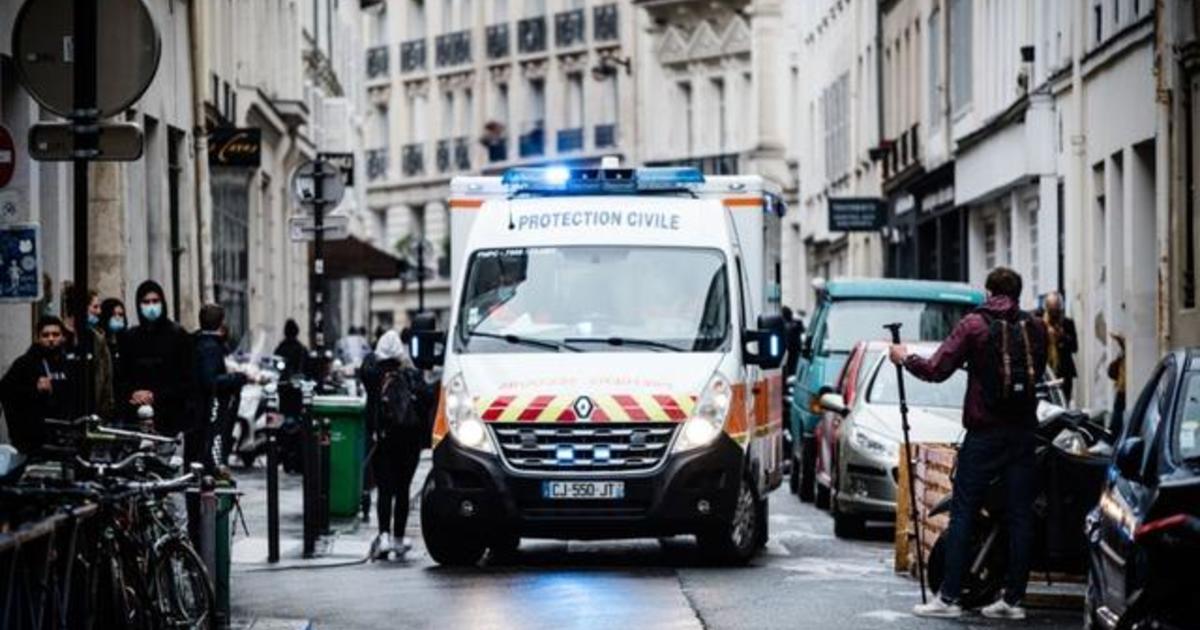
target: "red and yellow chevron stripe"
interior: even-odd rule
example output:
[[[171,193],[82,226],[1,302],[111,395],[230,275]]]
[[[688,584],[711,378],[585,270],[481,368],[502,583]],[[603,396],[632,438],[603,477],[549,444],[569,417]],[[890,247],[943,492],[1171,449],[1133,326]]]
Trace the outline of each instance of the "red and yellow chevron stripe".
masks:
[[[696,403],[696,397],[689,395],[663,394],[603,394],[587,396],[595,407],[586,421],[597,422],[679,422],[689,418]],[[484,422],[571,422],[580,421],[573,407],[579,395],[506,395],[493,397],[481,397],[476,399],[476,410]]]

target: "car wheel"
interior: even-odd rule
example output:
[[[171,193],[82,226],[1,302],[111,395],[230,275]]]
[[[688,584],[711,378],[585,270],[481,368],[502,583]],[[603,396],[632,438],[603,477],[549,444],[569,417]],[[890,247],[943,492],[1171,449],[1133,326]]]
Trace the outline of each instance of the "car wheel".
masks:
[[[457,528],[441,522],[430,507],[431,503],[428,498],[433,488],[432,475],[425,485],[421,502],[421,528],[423,541],[432,559],[440,565],[456,567],[474,566],[481,560],[487,548],[480,536],[471,535]]]
[[[810,503],[815,500],[815,460],[816,448],[815,439],[811,437],[803,437],[801,443],[801,451],[799,463],[800,473],[798,494],[801,502]]]
[[[800,486],[800,466],[799,462],[794,454],[789,456],[790,465],[789,468],[789,489],[791,494],[795,495],[799,494]]]
[[[833,514],[834,524],[834,533],[836,537],[844,539],[854,539],[861,538],[865,529],[865,522],[863,518],[840,512]]]
[[[517,555],[520,543],[520,537],[515,534],[502,534],[493,539],[489,545],[488,550],[489,563],[504,564],[513,562]]]
[[[1085,594],[1084,613],[1083,626],[1084,630],[1095,630],[1102,627],[1097,620],[1096,613],[1097,608],[1100,604],[1099,589],[1093,570],[1089,567],[1087,574],[1087,578]]]
[[[744,478],[740,486],[733,516],[730,522],[721,524],[697,536],[700,552],[704,559],[710,563],[722,565],[742,565],[747,563],[759,549],[759,542],[764,536],[764,527],[761,523],[761,516],[765,507],[756,497],[750,478]]]
[[[815,506],[820,509],[827,510],[831,507],[831,492],[830,488],[817,482],[815,501]]]

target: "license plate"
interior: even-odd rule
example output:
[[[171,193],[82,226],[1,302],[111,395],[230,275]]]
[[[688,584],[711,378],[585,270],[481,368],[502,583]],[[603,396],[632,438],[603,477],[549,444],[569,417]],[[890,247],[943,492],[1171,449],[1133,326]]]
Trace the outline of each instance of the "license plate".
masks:
[[[542,485],[543,498],[554,500],[591,499],[606,500],[624,499],[624,482],[618,481],[544,481]]]

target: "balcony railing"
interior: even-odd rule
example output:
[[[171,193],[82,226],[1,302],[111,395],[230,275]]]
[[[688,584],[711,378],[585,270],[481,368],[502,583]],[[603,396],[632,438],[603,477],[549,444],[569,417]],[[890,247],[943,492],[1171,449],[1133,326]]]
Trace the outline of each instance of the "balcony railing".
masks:
[[[389,70],[389,50],[387,46],[376,46],[368,49],[366,64],[367,78],[372,79],[386,77]]]
[[[518,152],[520,157],[542,156],[545,152],[545,132],[542,124],[540,121],[536,123],[529,125],[530,131],[520,134]]]
[[[648,162],[646,166],[666,166],[693,167],[699,169],[704,175],[731,175],[739,173],[739,154],[719,154],[715,155],[654,162]]]
[[[586,38],[583,9],[576,9],[555,14],[555,41],[557,46],[561,48],[577,46],[583,44]]]
[[[611,41],[619,39],[619,32],[618,9],[617,4],[613,3],[593,7],[593,39],[598,42],[605,41]]]
[[[460,137],[455,139],[454,144],[454,164],[457,171],[467,171],[471,170],[471,163],[469,145],[469,141],[467,137]]]
[[[414,143],[405,145],[402,147],[402,170],[404,175],[408,177],[419,175],[424,173],[424,164],[423,145]]]
[[[489,162],[501,162],[508,159],[508,137],[498,137],[490,140],[485,145]]]
[[[424,39],[414,40],[401,43],[401,72],[406,73],[425,69],[426,65],[426,43]]]
[[[616,145],[616,124],[608,123],[610,124],[599,124],[594,127],[594,144],[597,149],[602,148],[612,147]]]
[[[366,172],[368,181],[377,181],[386,177],[388,169],[388,152],[386,148],[381,148],[366,151]]]
[[[442,139],[437,141],[436,148],[436,154],[435,158],[437,171],[440,173],[446,173],[450,171],[451,165],[451,139]]]
[[[435,61],[437,67],[455,66],[471,62],[471,31],[461,31],[438,36],[435,40]]]
[[[920,160],[919,132],[919,122],[904,131],[892,143],[890,149],[885,156],[883,162],[884,176],[885,180],[901,175]]]
[[[535,53],[545,51],[547,46],[546,37],[546,20],[544,16],[523,19],[518,22],[518,52],[523,53]]]
[[[581,126],[577,128],[567,128],[558,130],[557,135],[557,151],[561,153],[582,150],[584,142],[584,130]]]
[[[486,27],[486,39],[487,55],[488,59],[499,59],[507,57],[511,51],[511,41],[509,24],[503,23]]]

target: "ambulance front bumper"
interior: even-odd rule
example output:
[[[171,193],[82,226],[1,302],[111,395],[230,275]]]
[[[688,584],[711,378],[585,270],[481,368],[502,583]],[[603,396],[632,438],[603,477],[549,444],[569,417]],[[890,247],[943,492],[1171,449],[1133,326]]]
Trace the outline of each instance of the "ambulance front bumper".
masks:
[[[641,472],[599,473],[571,476],[568,471],[536,472],[516,471],[502,463],[498,456],[465,449],[448,437],[434,449],[432,470],[423,497],[423,518],[436,520],[424,526],[451,527],[467,535],[493,535],[501,532],[531,538],[572,539],[597,539],[655,537],[699,533],[732,520],[743,461],[743,450],[724,433],[711,446],[671,456],[655,470]],[[544,499],[543,482],[551,480],[584,481],[618,481],[624,484],[624,497],[619,499]]]

